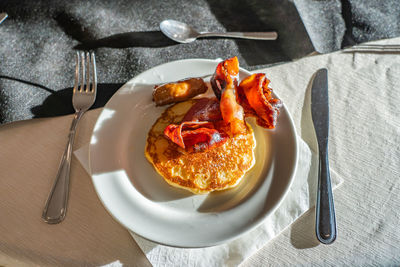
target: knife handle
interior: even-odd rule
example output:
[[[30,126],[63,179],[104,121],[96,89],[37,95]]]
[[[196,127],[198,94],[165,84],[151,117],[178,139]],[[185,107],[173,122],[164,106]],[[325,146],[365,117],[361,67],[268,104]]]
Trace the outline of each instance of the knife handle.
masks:
[[[316,207],[316,234],[319,241],[324,244],[330,244],[334,242],[336,238],[337,233],[335,213],[334,206],[332,190],[329,167],[328,154],[327,149],[324,151],[320,151],[319,156],[318,188]]]

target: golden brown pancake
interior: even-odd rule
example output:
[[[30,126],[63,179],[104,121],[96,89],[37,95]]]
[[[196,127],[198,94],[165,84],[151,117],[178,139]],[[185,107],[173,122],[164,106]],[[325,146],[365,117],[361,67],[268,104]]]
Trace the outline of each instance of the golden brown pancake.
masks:
[[[145,152],[145,156],[164,179],[168,183],[173,186],[189,190],[194,193],[199,194],[208,193],[217,190],[223,190],[236,186],[248,170],[254,165],[255,161],[254,151],[256,144],[252,128],[247,124],[248,129],[247,134],[231,137],[221,146],[203,152],[189,153],[164,137],[163,131],[169,124],[173,123],[177,124],[181,122],[186,113],[196,101],[192,99],[187,101],[176,104],[168,108],[155,123],[149,132]]]

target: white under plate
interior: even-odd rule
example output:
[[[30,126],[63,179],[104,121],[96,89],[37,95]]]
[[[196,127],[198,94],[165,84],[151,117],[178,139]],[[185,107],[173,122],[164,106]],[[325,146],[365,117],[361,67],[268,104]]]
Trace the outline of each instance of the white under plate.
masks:
[[[204,247],[219,244],[233,239],[257,226],[278,207],[285,196],[292,181],[297,163],[297,146],[295,129],[291,117],[284,105],[281,109],[276,130],[266,130],[256,125],[251,121],[256,137],[256,164],[246,175],[236,188],[204,195],[195,195],[185,190],[169,186],[147,160],[144,155],[145,144],[150,127],[167,107],[156,107],[152,100],[152,93],[154,85],[186,78],[210,75],[215,71],[218,60],[189,59],[164,64],[144,72],[131,80],[115,93],[106,105],[96,123],[90,143],[89,160],[93,183],[99,197],[105,207],[114,218],[128,229],[145,238],[161,244],[179,247]],[[247,70],[240,69],[240,80],[251,74]]]

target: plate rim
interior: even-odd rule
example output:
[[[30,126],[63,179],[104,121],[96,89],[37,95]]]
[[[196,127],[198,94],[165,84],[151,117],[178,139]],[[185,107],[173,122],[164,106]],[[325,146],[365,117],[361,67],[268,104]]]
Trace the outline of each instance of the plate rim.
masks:
[[[247,226],[245,230],[228,238],[215,242],[211,242],[207,245],[195,246],[197,245],[190,246],[186,245],[184,246],[173,243],[163,242],[145,237],[131,229],[112,213],[111,209],[105,203],[100,193],[92,174],[91,146],[94,136],[95,129],[98,128],[99,119],[104,115],[106,107],[126,85],[133,84],[133,82],[137,77],[153,71],[157,68],[172,64],[177,64],[190,61],[209,63],[218,63],[224,59],[219,58],[215,59],[195,58],[189,58],[187,59],[183,59],[162,63],[137,74],[122,85],[112,96],[103,107],[103,109],[97,118],[93,128],[89,143],[88,154],[88,163],[89,175],[98,198],[107,212],[111,215],[111,217],[127,230],[144,239],[158,244],[178,248],[203,248],[210,247],[226,243],[236,239],[260,226],[267,218],[275,212],[282,203],[286,197],[292,184],[293,184],[298,165],[299,150],[298,137],[293,119],[284,102],[283,101],[283,106],[288,116],[290,128],[292,129],[294,136],[293,142],[295,151],[294,155],[294,162],[293,167],[290,173],[289,182],[284,189],[284,192],[276,203],[269,211],[264,213],[255,221]],[[255,73],[240,67],[240,70],[246,73],[251,74]],[[279,95],[274,91],[275,96]]]

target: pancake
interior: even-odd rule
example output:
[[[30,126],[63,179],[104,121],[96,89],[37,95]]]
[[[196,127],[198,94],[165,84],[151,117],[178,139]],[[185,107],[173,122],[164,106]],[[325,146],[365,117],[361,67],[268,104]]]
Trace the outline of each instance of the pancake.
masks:
[[[248,130],[246,134],[230,137],[223,145],[203,152],[189,153],[172,142],[166,139],[163,133],[166,126],[172,123],[177,124],[181,122],[186,113],[197,101],[192,99],[174,105],[165,110],[149,131],[145,151],[145,156],[167,183],[176,187],[185,189],[197,194],[203,194],[218,190],[223,190],[234,187],[238,184],[248,170],[251,169],[255,162],[255,157],[254,152],[256,144],[253,131],[250,125],[246,125]]]

